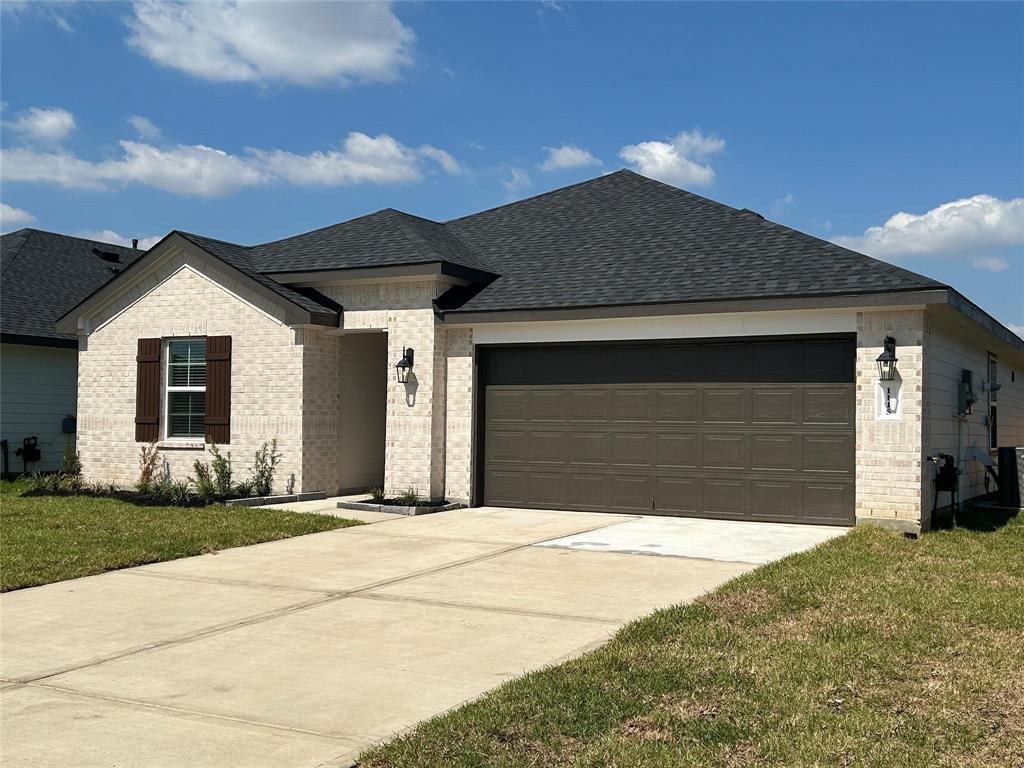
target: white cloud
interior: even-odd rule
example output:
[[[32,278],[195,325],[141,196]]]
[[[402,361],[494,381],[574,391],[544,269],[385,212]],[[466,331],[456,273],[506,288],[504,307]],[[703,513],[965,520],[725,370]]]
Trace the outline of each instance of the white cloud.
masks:
[[[4,182],[39,181],[53,184],[66,188],[93,189],[105,189],[104,179],[98,164],[87,161],[67,153],[46,153],[23,147],[17,147],[0,150],[0,173]]]
[[[547,154],[545,161],[539,167],[544,171],[550,171],[599,165],[601,161],[586,150],[571,144],[564,144],[558,147],[543,147]]]
[[[516,167],[509,168],[510,174],[509,178],[502,183],[507,192],[513,196],[530,186],[531,181],[526,170]]]
[[[722,151],[725,147],[725,140],[712,135],[706,136],[698,129],[680,132],[671,142],[657,141],[648,141],[622,147],[618,156],[633,166],[634,170],[646,176],[677,186],[701,186],[710,184],[714,178],[714,171],[708,161],[709,157]]]
[[[26,148],[3,149],[0,170],[5,181],[30,181],[52,183],[66,188],[105,190],[113,183],[140,183],[177,194],[193,194],[205,197],[223,196],[241,188],[269,181],[266,173],[252,166],[247,159],[205,146],[177,146],[165,150],[141,142],[121,141],[122,154],[121,158],[94,162],[66,153],[42,153]]]
[[[781,216],[789,206],[790,206],[795,202],[795,198],[792,193],[788,193],[782,197],[775,200],[771,208],[771,214],[776,217]]]
[[[132,247],[131,238],[122,235],[115,231],[109,229],[78,232],[76,236],[86,239],[128,247]],[[139,242],[138,246],[140,250],[147,250],[161,240],[163,236],[157,236],[144,236],[137,238]]]
[[[7,127],[31,139],[47,142],[60,142],[70,134],[75,128],[75,120],[73,114],[64,109],[55,107],[33,107],[19,113],[15,119],[6,123]]]
[[[419,148],[419,154],[437,162],[445,172],[451,175],[458,175],[464,172],[464,170],[451,154],[444,150],[430,145],[424,145]]]
[[[993,272],[1000,272],[1005,271],[1010,268],[1010,264],[1008,260],[1000,256],[980,256],[972,258],[971,262],[972,266],[985,270]]]
[[[66,18],[56,11],[53,7],[60,7],[64,4],[41,2],[28,2],[28,0],[3,0],[0,4],[0,11],[10,17],[15,18],[31,14],[35,14],[47,19],[60,29],[69,33],[74,32],[73,28]]]
[[[364,182],[382,184],[415,182],[423,177],[423,158],[438,162],[449,174],[462,171],[456,160],[444,150],[428,145],[414,149],[385,134],[374,137],[354,131],[345,138],[341,149],[298,154],[278,149],[266,150],[251,148],[238,155],[203,145],[160,147],[144,142],[120,141],[122,153],[119,158],[96,161],[85,160],[67,152],[40,152],[30,148],[17,147],[0,151],[0,173],[5,182],[44,182],[68,188],[103,190],[119,184],[139,183],[176,194],[215,197],[227,195],[244,188],[279,182],[301,185],[337,186]]]
[[[258,164],[271,174],[298,185],[318,185],[331,186],[361,182],[398,183],[417,181],[422,177],[418,163],[417,153],[386,134],[374,138],[360,132],[352,132],[345,138],[342,150],[318,151],[304,156],[281,150],[249,150]]]
[[[27,211],[9,205],[4,203],[0,203],[0,231],[6,232],[10,229],[17,229],[35,221],[35,217]]]
[[[291,82],[309,86],[329,84],[342,85],[357,81],[387,81],[395,79],[402,68],[411,64],[415,34],[392,13],[390,2],[283,2],[246,0],[188,3],[142,0],[133,5],[133,14],[127,21],[130,32],[126,42],[151,60],[202,79],[226,82]]]
[[[891,258],[943,254],[952,255],[961,254],[970,255],[980,250],[1010,246],[1024,242],[1024,198],[1002,200],[990,195],[978,195],[942,204],[922,214],[898,212],[881,225],[868,228],[863,235],[835,237],[834,243],[881,258]],[[975,256],[972,263],[981,268],[999,272],[1009,266],[1003,258]]]
[[[159,139],[162,133],[160,128],[147,118],[139,115],[132,115],[126,118],[142,139],[152,140]]]

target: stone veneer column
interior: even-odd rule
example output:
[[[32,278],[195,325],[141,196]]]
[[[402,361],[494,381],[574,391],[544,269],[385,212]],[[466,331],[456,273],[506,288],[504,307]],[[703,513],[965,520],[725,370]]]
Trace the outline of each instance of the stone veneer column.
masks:
[[[923,475],[922,432],[924,309],[863,311],[857,314],[856,397],[856,518],[857,524],[874,523],[908,533],[918,534],[922,527],[922,491]],[[878,413],[878,374],[876,359],[881,352],[885,336],[893,336],[896,341],[898,362],[897,368],[901,381],[899,410],[895,417],[880,417]]]

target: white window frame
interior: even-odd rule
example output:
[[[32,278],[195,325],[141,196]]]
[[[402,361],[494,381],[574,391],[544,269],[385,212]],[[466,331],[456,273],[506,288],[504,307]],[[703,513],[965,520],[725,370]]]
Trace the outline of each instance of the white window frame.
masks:
[[[176,392],[200,392],[205,395],[207,388],[205,384],[201,386],[171,386],[171,364],[170,345],[175,342],[201,341],[205,342],[205,337],[175,337],[164,340],[164,379],[163,384],[164,440],[172,442],[193,443],[205,441],[205,435],[195,436],[171,435],[170,406],[170,394]],[[204,368],[206,363],[204,358]]]

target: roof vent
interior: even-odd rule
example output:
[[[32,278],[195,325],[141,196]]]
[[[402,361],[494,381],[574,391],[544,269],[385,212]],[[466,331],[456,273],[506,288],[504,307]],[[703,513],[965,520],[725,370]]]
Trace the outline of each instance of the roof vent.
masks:
[[[766,218],[761,214],[748,208],[744,208],[739,211],[742,213],[749,214],[755,216],[760,219],[764,220]]]
[[[114,263],[121,263],[120,255],[114,252],[103,251],[97,248],[92,249],[92,253],[104,261]]]

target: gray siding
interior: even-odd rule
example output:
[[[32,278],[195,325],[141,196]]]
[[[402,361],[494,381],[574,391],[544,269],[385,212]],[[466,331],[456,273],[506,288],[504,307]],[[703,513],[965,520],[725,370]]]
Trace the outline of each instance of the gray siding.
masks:
[[[995,353],[998,361],[998,380],[1002,386],[997,394],[998,424],[998,441],[1001,446],[1024,446],[1024,355],[1004,344],[965,319],[945,313],[930,311],[925,343],[923,451],[925,457],[938,453],[954,455],[965,472],[960,486],[961,498],[968,499],[985,493],[985,466],[977,459],[995,455],[990,450],[988,373],[987,368],[988,352]],[[955,417],[958,387],[963,369],[972,370],[978,399],[973,413],[962,420]],[[923,507],[930,510],[933,500],[933,471],[926,467],[923,494]],[[942,494],[938,505],[948,504],[948,495]]]
[[[76,413],[77,372],[77,350],[10,344],[1,344],[0,349],[0,434],[9,442],[10,470],[20,472],[23,466],[20,458],[14,455],[26,436],[37,435],[42,453],[41,461],[28,467],[30,471],[52,471],[60,468],[64,446],[62,420],[67,415]]]

